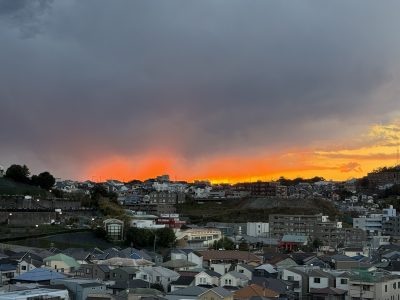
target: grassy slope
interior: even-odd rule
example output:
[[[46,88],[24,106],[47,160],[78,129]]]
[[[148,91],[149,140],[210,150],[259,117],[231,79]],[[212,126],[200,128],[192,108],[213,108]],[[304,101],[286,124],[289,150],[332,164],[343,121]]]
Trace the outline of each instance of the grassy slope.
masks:
[[[0,195],[31,195],[35,196],[40,195],[46,195],[49,193],[48,192],[38,187],[33,186],[26,184],[15,182],[11,180],[4,178],[0,178]]]

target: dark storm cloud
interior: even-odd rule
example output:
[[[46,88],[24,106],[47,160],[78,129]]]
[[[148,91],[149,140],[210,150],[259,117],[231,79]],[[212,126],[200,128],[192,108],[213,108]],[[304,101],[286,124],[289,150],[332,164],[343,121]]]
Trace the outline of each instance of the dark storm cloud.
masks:
[[[40,31],[40,25],[39,18],[50,9],[53,0],[0,0],[0,18],[2,18],[3,23],[11,27],[18,28],[21,37],[26,38],[32,37]]]
[[[156,148],[175,152],[189,159],[207,156],[211,153],[251,153],[262,150],[267,153],[285,147],[306,146],[316,140],[346,135],[398,108],[393,90],[397,83],[400,39],[397,13],[400,7],[398,1],[338,1],[327,3],[316,1],[148,1],[4,1],[0,2],[0,17],[6,26],[0,26],[0,53],[1,157],[10,163],[14,160],[34,160],[38,166],[49,166],[64,174],[66,165],[78,168],[95,153],[99,155],[116,154],[127,155]]]

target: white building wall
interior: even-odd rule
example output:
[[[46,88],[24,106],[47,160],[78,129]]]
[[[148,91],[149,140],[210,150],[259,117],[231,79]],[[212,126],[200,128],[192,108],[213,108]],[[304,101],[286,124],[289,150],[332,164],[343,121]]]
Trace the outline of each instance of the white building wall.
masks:
[[[247,235],[254,237],[265,236],[267,236],[269,232],[269,223],[257,222],[248,222],[246,226],[247,230]]]
[[[309,280],[309,289],[313,289],[311,288],[317,289],[329,287],[329,283],[328,278],[322,277],[310,277]],[[316,283],[315,280],[317,278],[319,278],[320,283]]]

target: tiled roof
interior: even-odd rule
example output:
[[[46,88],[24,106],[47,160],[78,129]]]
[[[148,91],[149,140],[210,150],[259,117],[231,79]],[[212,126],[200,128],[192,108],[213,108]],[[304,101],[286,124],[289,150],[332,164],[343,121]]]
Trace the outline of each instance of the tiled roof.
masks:
[[[22,281],[27,281],[34,282],[45,281],[53,279],[62,279],[67,278],[63,274],[44,268],[37,268],[30,271],[20,275],[15,278],[15,280]]]
[[[247,251],[227,250],[207,250],[205,251],[197,251],[203,256],[203,260],[207,261],[208,260],[234,260],[253,261],[262,261],[259,257],[252,253]]]
[[[270,289],[261,287],[261,286],[254,284],[252,284],[239,290],[234,292],[234,298],[243,298],[247,299],[253,297],[251,296],[271,297],[276,297],[280,294]]]

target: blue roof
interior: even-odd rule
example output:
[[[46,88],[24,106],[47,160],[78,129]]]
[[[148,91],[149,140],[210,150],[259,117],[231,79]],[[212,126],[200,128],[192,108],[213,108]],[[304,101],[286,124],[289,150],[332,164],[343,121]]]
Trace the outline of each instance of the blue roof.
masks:
[[[15,280],[24,281],[37,282],[41,281],[45,281],[53,279],[62,279],[66,278],[66,276],[60,273],[44,268],[36,268],[31,271],[27,272],[16,277]]]
[[[17,266],[12,264],[6,263],[5,264],[1,264],[0,267],[0,271],[9,271],[16,270],[17,268]]]
[[[281,241],[284,242],[290,242],[305,243],[307,240],[307,236],[299,235],[292,235],[288,234],[283,236]]]
[[[134,252],[134,254],[133,252],[130,256],[131,259],[141,259],[142,258],[139,254]]]

